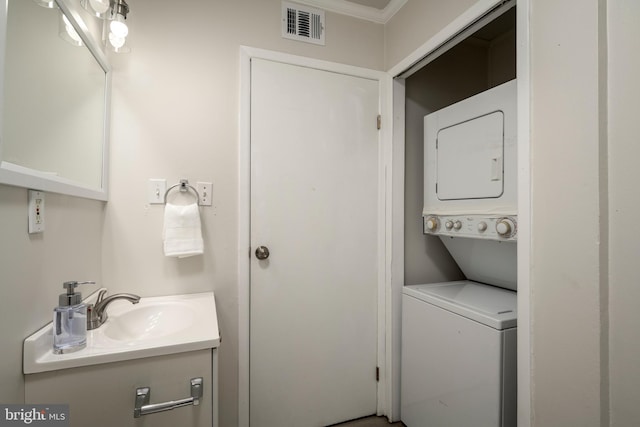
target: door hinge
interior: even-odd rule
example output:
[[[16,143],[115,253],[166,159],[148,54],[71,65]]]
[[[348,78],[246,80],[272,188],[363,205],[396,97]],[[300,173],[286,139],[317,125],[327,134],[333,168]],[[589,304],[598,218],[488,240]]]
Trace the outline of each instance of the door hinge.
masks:
[[[381,128],[381,115],[378,115],[377,118],[377,129],[380,130]]]
[[[379,382],[380,372],[380,368],[378,367],[376,367],[376,382]]]

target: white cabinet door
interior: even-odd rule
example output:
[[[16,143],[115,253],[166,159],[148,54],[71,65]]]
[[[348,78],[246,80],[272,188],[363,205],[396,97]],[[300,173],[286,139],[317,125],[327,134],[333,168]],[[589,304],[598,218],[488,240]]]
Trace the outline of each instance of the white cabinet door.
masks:
[[[378,81],[268,61],[253,59],[251,67],[251,242],[250,337],[250,424],[255,427],[322,426],[375,413],[377,387],[375,378],[377,338],[378,204]],[[268,247],[269,258],[258,260],[254,251],[260,246]]]
[[[402,296],[402,334],[401,419],[408,427],[501,427],[501,409],[503,332],[494,329],[407,295]]]
[[[25,375],[25,402],[35,404],[70,404],[71,427],[205,427],[217,426],[217,373],[215,352],[212,363],[212,350],[201,350],[191,352],[83,367]],[[199,406],[188,406],[164,412],[147,415],[137,418],[133,417],[135,403],[136,389],[142,387],[150,387],[150,404],[158,403],[190,397],[190,378],[203,377],[203,397]]]

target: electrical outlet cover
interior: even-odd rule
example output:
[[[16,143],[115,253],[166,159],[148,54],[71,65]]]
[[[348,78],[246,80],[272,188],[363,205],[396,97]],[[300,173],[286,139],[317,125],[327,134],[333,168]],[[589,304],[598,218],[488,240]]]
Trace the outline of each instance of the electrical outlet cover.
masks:
[[[199,204],[202,206],[212,206],[212,183],[208,182],[197,182],[196,187],[200,197]]]
[[[148,204],[164,204],[165,202],[166,183],[166,179],[149,179],[148,184]]]
[[[28,231],[30,234],[43,232],[45,227],[44,216],[44,207],[45,205],[44,192],[32,190],[29,190],[28,195]]]

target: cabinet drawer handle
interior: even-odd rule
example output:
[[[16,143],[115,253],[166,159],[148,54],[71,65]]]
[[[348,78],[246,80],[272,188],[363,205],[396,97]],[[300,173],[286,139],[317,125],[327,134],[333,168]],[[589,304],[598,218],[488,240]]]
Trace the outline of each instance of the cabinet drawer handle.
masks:
[[[190,379],[190,385],[191,397],[173,401],[153,404],[149,404],[150,400],[150,387],[145,387],[137,388],[136,391],[134,413],[134,418],[138,418],[144,415],[171,410],[181,407],[192,405],[196,406],[200,404],[200,398],[202,398],[203,392],[203,377]]]

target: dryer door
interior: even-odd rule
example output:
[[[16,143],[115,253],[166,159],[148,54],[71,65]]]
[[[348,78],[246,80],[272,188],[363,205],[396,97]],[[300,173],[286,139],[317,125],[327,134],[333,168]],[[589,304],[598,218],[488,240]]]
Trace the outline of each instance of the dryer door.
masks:
[[[439,130],[437,135],[436,156],[437,181],[436,192],[439,200],[480,199],[489,198],[500,198],[504,191],[503,166],[504,150],[504,114],[501,110],[493,112],[461,122]]]

